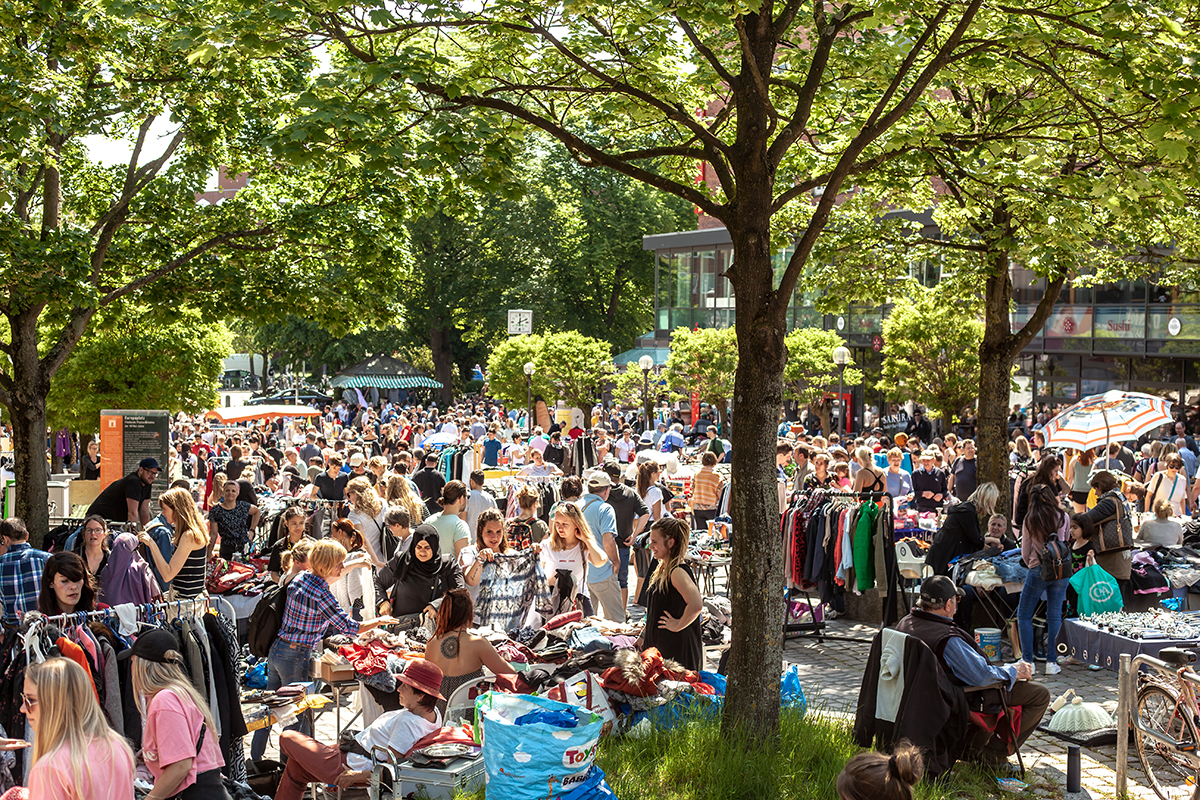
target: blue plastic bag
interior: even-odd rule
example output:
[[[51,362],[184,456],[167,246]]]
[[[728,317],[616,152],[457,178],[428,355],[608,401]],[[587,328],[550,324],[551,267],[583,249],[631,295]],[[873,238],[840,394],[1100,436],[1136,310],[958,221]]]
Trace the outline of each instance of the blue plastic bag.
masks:
[[[521,726],[542,723],[569,729],[578,727],[579,721],[573,713],[562,711],[536,710],[525,714],[514,721],[515,725]]]
[[[246,673],[246,679],[245,683],[248,688],[259,689],[265,689],[267,686],[267,660],[263,659],[249,668]]]
[[[603,719],[589,710],[539,697],[490,692],[476,699],[476,710],[487,778],[487,795],[508,800],[549,800],[560,797],[585,781],[594,761],[603,729]],[[565,729],[539,722],[517,726],[516,720],[531,713],[540,711],[565,712],[574,714],[579,723],[575,729]]]
[[[572,787],[568,793],[562,796],[562,800],[617,800],[615,794],[605,780],[605,773],[597,766],[593,765],[583,779]]]
[[[805,714],[807,705],[805,695],[801,683],[798,665],[791,665],[784,673],[781,679],[781,708],[794,708],[800,711],[801,717]]]
[[[727,680],[726,676],[716,673],[705,671],[700,671],[700,674],[702,682],[713,687],[717,696],[724,696],[727,692]]]

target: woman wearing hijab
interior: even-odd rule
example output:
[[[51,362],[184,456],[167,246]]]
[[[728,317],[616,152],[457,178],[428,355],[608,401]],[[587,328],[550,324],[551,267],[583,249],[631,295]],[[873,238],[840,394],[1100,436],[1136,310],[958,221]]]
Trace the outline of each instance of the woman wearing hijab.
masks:
[[[418,526],[410,537],[408,548],[397,553],[378,574],[379,584],[384,591],[390,590],[390,601],[384,603],[383,613],[402,618],[411,615],[419,614],[436,604],[451,589],[466,587],[463,574],[453,554],[442,554],[440,550],[439,533],[432,525],[426,523]]]

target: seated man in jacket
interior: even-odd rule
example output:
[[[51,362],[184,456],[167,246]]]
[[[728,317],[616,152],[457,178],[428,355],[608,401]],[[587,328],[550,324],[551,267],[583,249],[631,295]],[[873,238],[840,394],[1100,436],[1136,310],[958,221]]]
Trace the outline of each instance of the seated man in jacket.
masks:
[[[953,622],[953,618],[962,593],[947,576],[934,576],[923,580],[917,607],[897,624],[896,630],[920,638],[933,652],[951,681],[962,687],[984,686],[1000,681],[1005,684],[1010,708],[1020,707],[1020,727],[1016,737],[1015,748],[1020,748],[1039,724],[1050,702],[1050,694],[1044,685],[1031,682],[1032,666],[1026,662],[1000,667],[992,665],[971,636]],[[997,732],[980,748],[965,755],[968,759],[994,765],[1006,763],[1009,753],[1006,743]]]

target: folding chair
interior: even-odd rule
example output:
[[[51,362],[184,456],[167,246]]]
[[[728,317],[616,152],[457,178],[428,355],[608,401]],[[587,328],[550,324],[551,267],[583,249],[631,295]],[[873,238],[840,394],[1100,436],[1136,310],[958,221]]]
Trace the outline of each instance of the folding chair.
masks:
[[[1020,725],[1019,714],[1015,719],[1006,694],[1006,684],[1000,680],[991,684],[974,687],[964,687],[970,710],[970,725],[973,730],[967,738],[966,752],[979,751],[995,735],[1001,735],[1006,741],[1010,756],[1013,752],[1017,756],[1021,779],[1026,773],[1019,747],[1016,743]],[[988,711],[989,704],[984,698],[984,693],[994,689],[999,703],[993,702],[992,707],[999,706],[1001,711]]]

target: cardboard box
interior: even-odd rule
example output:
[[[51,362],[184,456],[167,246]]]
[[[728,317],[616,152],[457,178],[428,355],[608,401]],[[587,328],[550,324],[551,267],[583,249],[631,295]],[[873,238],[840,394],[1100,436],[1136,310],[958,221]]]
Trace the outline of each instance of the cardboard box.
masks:
[[[354,679],[354,667],[340,654],[327,652],[323,657],[313,660],[313,677],[318,678],[328,683],[340,682]]]

